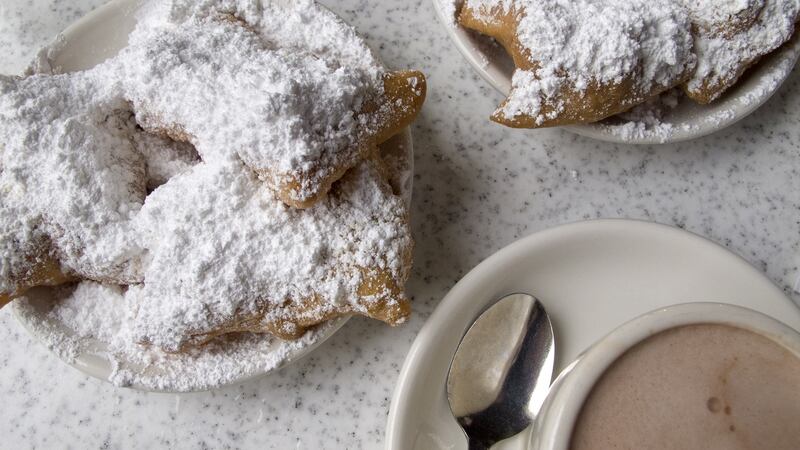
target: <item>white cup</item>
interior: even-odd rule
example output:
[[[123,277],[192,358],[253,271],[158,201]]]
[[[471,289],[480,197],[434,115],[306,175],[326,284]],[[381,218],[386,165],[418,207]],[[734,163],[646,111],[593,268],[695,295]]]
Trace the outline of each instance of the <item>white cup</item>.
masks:
[[[596,383],[613,362],[634,345],[657,333],[680,326],[698,324],[715,324],[728,325],[751,331],[764,336],[781,345],[800,359],[800,333],[779,321],[763,314],[746,308],[720,303],[686,303],[663,308],[638,317],[617,328],[585,351],[558,376],[539,412],[530,435],[529,450],[568,450],[574,426],[586,398]]]

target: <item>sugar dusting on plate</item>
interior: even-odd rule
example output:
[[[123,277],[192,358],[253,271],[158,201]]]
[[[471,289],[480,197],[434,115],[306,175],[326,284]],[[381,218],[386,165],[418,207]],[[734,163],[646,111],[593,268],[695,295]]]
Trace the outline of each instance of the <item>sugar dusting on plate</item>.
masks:
[[[183,392],[208,389],[268,372],[280,366],[320,340],[323,336],[337,329],[341,322],[329,322],[307,333],[297,341],[283,341],[268,336],[245,333],[229,336],[202,347],[179,353],[166,353],[153,347],[147,348],[130,345],[127,311],[123,306],[124,299],[120,287],[90,282],[85,282],[77,285],[54,288],[37,288],[23,301],[14,302],[11,306],[19,319],[50,349],[70,364],[109,366],[108,380],[117,386],[132,386],[149,390]]]

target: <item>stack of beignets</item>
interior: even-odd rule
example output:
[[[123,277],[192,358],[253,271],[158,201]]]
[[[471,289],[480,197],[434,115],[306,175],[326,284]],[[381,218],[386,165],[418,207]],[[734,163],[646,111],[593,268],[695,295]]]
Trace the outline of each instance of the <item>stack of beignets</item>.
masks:
[[[425,98],[425,78],[420,72],[386,72],[351,28],[313,2],[177,0],[145,3],[128,45],[119,55],[90,70],[68,74],[36,73],[21,77],[0,77],[0,279],[0,307],[32,287],[87,280],[124,285],[136,341],[174,352],[229,332],[250,331],[292,339],[320,322],[345,314],[362,314],[394,325],[403,322],[411,311],[402,290],[410,270],[412,245],[406,205],[392,190],[377,146],[407,126],[416,116]],[[303,27],[316,27],[326,33],[300,32]]]

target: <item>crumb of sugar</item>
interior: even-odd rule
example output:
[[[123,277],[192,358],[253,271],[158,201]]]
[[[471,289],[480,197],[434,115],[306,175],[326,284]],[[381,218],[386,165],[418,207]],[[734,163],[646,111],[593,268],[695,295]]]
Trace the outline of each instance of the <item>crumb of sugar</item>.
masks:
[[[601,126],[614,135],[626,141],[654,138],[662,142],[666,141],[680,127],[664,120],[669,114],[685,97],[679,89],[675,88],[666,92],[608,120],[601,122]]]
[[[458,26],[457,18],[457,14],[461,7],[463,0],[436,0],[435,4],[441,15],[445,19],[445,24],[454,28]]]

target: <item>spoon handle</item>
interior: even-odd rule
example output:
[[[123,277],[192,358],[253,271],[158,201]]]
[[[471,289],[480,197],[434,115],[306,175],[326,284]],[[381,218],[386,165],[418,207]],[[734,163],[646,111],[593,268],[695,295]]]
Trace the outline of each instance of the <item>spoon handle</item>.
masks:
[[[492,445],[487,445],[477,439],[469,438],[468,443],[468,450],[489,450],[490,446]]]

